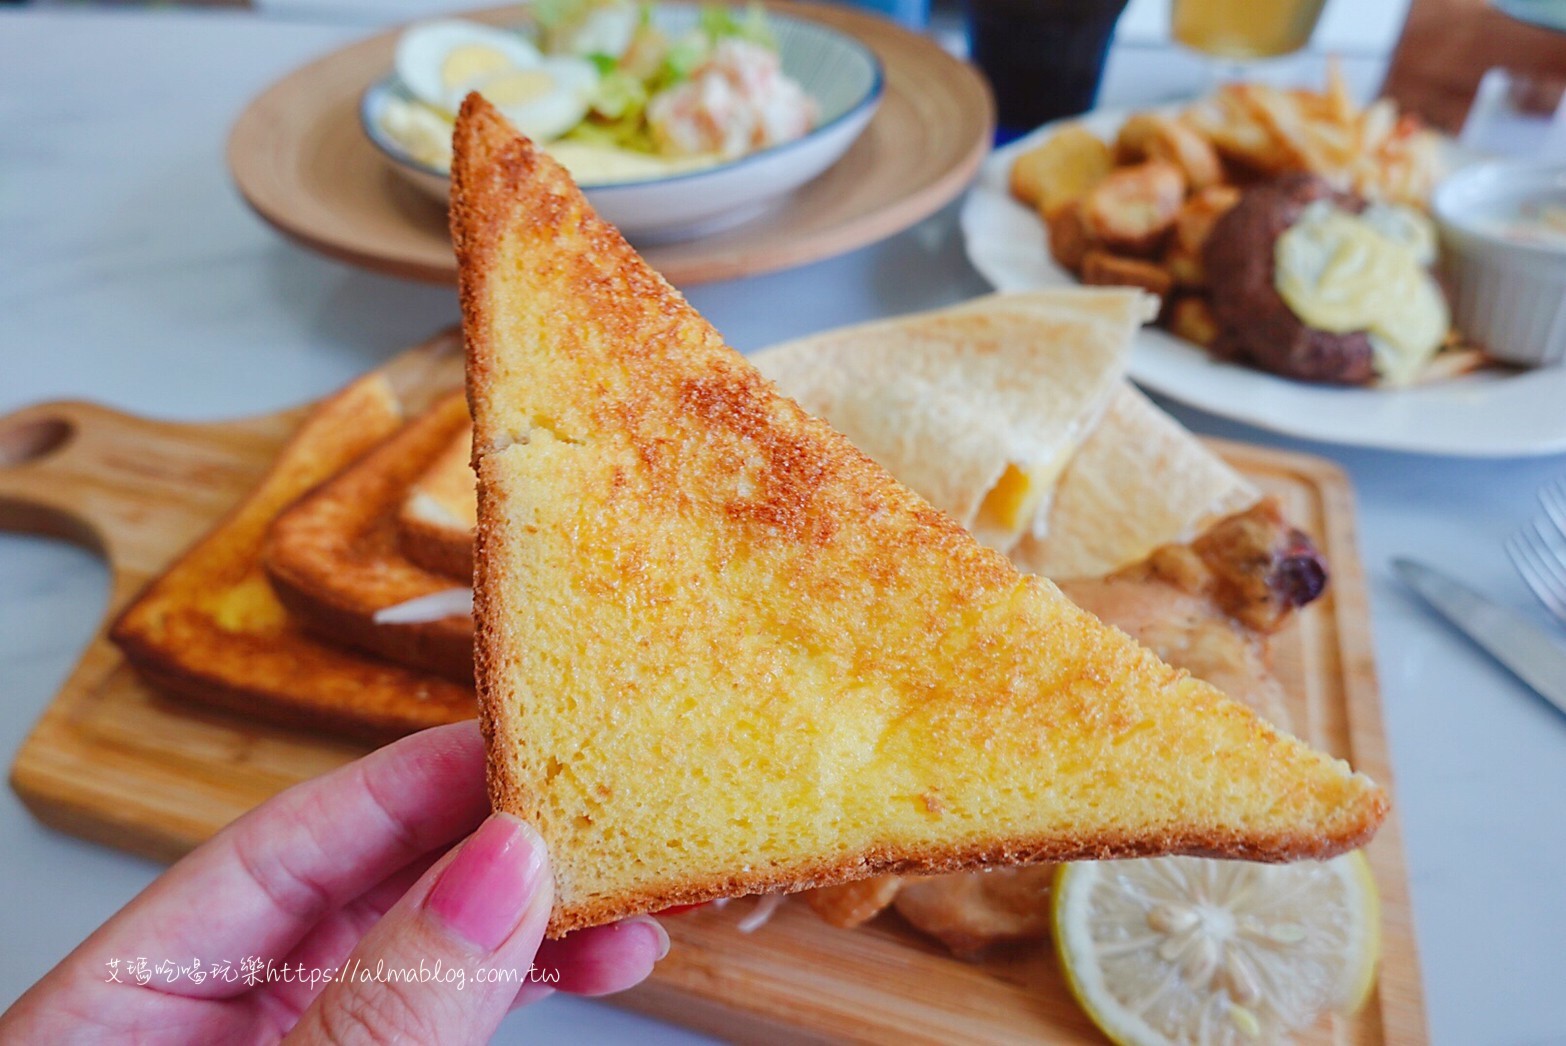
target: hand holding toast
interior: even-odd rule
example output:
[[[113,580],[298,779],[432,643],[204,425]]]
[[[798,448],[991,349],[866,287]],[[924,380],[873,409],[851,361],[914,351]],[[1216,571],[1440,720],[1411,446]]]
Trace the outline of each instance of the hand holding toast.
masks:
[[[560,990],[586,995],[621,990],[641,981],[668,947],[662,928],[645,917],[541,943],[553,896],[553,873],[542,841],[528,825],[510,815],[490,815],[483,782],[483,745],[474,721],[417,733],[331,774],[290,789],[238,820],[164,873],[21,998],[0,1020],[0,1039],[23,1041],[79,1040],[93,1028],[104,1037],[274,1040],[285,1035],[336,1040],[485,1041],[510,1008]],[[184,975],[170,980],[145,966],[168,958]]]

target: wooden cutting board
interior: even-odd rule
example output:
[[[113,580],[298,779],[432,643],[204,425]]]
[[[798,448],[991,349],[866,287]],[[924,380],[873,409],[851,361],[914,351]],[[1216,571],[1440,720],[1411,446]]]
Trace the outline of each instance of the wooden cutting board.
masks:
[[[360,745],[260,725],[165,698],[139,681],[104,635],[108,618],[253,486],[308,408],[230,422],[183,424],[137,418],[83,402],[41,404],[0,420],[0,527],[58,536],[96,550],[108,560],[113,580],[106,622],[19,752],[11,774],[13,788],[41,821],[73,834],[162,860],[172,861],[266,797],[363,754]],[[859,931],[834,930],[795,902],[751,935],[734,928],[754,902],[743,900],[666,919],[675,946],[647,984],[612,1001],[713,1034],[750,1041],[889,1041],[920,1043],[1096,1040],[1096,1034],[1067,993],[1048,946],[1018,946],[977,964],[958,961],[889,913]],[[1213,445],[1263,490],[1280,496],[1291,519],[1315,536],[1334,572],[1330,591],[1275,640],[1275,657],[1300,733],[1390,787],[1392,782],[1372,656],[1367,599],[1356,547],[1351,490],[1339,469],[1319,459],[1234,443]],[[1368,850],[1382,897],[1384,960],[1378,990],[1361,1014],[1324,1023],[1303,1041],[1314,1043],[1423,1043],[1426,1027],[1396,809]],[[445,334],[400,356],[382,368],[413,408],[460,379],[458,339]]]

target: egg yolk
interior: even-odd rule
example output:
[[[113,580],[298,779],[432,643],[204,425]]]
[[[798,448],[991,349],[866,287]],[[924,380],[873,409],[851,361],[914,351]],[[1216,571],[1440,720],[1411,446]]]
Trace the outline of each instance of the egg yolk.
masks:
[[[450,91],[494,75],[510,67],[512,63],[501,50],[481,44],[469,44],[453,48],[445,57],[441,66],[441,76],[444,87]]]
[[[547,94],[555,88],[554,78],[547,72],[536,68],[509,72],[485,81],[481,88],[483,95],[495,105],[503,107],[520,105]]]

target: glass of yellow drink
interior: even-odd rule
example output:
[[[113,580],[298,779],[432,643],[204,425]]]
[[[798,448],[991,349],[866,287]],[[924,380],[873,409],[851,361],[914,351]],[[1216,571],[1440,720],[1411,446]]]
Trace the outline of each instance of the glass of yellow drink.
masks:
[[[1240,62],[1288,55],[1301,49],[1309,42],[1326,0],[1172,0],[1171,18],[1173,35],[1180,43],[1219,59]]]

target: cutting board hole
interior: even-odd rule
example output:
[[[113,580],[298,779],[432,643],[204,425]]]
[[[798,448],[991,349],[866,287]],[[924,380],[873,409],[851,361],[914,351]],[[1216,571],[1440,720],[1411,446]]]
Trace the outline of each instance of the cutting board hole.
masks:
[[[8,467],[36,461],[63,447],[75,434],[75,427],[70,421],[56,417],[32,420],[0,431],[0,467]]]

